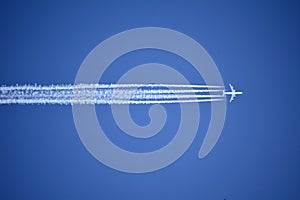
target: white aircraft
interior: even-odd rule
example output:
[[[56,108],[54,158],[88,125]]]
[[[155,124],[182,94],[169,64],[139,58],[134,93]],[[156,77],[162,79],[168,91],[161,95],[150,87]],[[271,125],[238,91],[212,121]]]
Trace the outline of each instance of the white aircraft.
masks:
[[[224,91],[223,94],[224,95],[231,95],[230,102],[232,102],[236,96],[236,95],[240,95],[244,93],[239,91],[238,90],[237,92],[231,84],[229,84],[231,91],[229,92]]]

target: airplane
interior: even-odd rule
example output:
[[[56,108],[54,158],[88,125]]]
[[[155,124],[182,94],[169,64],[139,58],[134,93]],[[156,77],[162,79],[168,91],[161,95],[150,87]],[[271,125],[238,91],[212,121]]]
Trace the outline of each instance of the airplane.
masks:
[[[244,93],[239,91],[236,91],[234,88],[231,84],[229,84],[231,91],[226,92],[225,90],[223,93],[223,95],[231,95],[230,102],[232,102],[236,96],[236,95],[240,95]]]

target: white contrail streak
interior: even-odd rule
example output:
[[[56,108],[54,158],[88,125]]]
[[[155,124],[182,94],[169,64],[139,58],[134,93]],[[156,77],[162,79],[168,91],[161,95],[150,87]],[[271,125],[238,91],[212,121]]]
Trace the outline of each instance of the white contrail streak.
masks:
[[[215,99],[196,99],[192,100],[188,99],[178,100],[126,100],[75,100],[69,100],[49,99],[20,99],[6,100],[0,101],[0,104],[58,104],[62,105],[77,104],[161,104],[182,103],[193,103],[208,102],[223,101],[225,100],[221,98]]]
[[[163,104],[168,103],[178,103],[201,102],[221,101],[225,99],[224,90],[223,86],[193,85],[158,84],[79,84],[77,85],[52,85],[48,86],[30,85],[26,85],[4,86],[0,87],[0,104],[63,104],[67,105],[80,104],[155,104],[159,103]]]
[[[16,90],[14,89],[20,90],[24,90],[24,89],[28,90],[32,89],[33,90],[61,90],[80,89],[96,89],[100,88],[105,89],[126,88],[135,88],[142,87],[153,88],[153,87],[157,88],[161,87],[182,88],[214,88],[221,89],[225,88],[223,86],[203,85],[188,85],[168,84],[82,84],[72,85],[68,84],[70,85],[51,85],[47,86],[35,85],[25,85],[5,86],[1,86],[0,88],[1,92],[3,90]]]

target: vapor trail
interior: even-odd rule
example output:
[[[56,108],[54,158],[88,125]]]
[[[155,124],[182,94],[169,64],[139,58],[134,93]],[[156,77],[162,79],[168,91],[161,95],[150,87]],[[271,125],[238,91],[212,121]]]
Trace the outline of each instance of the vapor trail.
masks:
[[[4,86],[0,86],[0,104],[65,104],[63,105],[74,104],[140,104],[173,103],[204,102],[221,101],[225,99],[224,88],[221,86],[195,85],[156,84],[80,84],[76,85],[51,85],[47,86],[33,85],[26,85]]]

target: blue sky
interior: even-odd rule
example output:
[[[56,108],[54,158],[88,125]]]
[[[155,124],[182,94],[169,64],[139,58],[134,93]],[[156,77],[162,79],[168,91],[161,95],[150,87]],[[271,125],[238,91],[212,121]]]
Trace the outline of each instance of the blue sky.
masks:
[[[186,153],[177,161],[167,168],[151,173],[139,175],[119,172],[105,166],[92,157],[81,143],[74,125],[71,107],[55,105],[47,106],[1,105],[0,110],[1,129],[0,134],[0,198],[5,199],[182,199],[300,199],[299,187],[300,183],[300,142],[298,117],[299,109],[299,75],[300,30],[299,23],[300,4],[296,1],[119,1],[25,1],[2,2],[0,9],[0,55],[1,59],[0,72],[0,84],[66,84],[73,83],[77,72],[83,60],[94,47],[107,38],[122,31],[138,27],[155,26],[177,30],[193,38],[205,48],[219,68],[225,84],[231,83],[245,93],[228,106],[227,117],[221,137],[214,149],[205,159],[199,160],[197,155],[209,122],[209,105],[201,106],[201,121],[199,130],[193,143]],[[185,74],[187,79],[193,81],[198,80],[199,76],[193,73],[193,69],[175,57],[157,52],[136,52],[137,54],[119,61],[129,67],[134,67],[135,63],[160,62],[167,63]],[[141,124],[147,124],[149,119],[147,115],[148,107],[132,108],[132,119]],[[98,117],[105,117],[107,126],[119,134],[113,121],[109,107],[99,106],[97,110]],[[165,107],[172,117],[162,133],[176,129],[178,118],[178,106]],[[111,70],[106,72],[103,79],[114,81],[124,72],[112,66]],[[166,142],[167,137],[156,142]],[[128,145],[125,140],[120,145]]]

